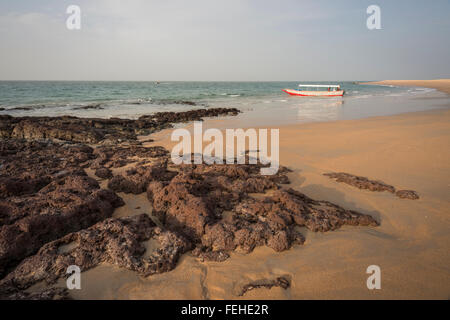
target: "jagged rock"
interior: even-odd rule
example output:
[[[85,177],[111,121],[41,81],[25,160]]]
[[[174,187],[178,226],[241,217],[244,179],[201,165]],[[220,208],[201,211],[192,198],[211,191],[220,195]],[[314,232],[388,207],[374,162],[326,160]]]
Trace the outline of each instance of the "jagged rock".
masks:
[[[113,177],[112,171],[108,168],[103,167],[99,168],[95,171],[95,175],[100,178],[104,179],[108,179]]]
[[[398,197],[412,200],[419,199],[419,195],[415,191],[409,190],[400,190],[396,191],[396,188],[392,186],[379,181],[374,181],[369,179],[365,177],[356,176],[351,174],[345,173],[325,173],[324,175],[332,179],[336,179],[337,182],[342,182],[356,187],[360,189],[366,189],[372,191],[387,191],[393,193],[395,193]]]
[[[171,123],[200,120],[204,117],[210,117],[222,115],[235,115],[241,111],[233,108],[211,108],[209,109],[200,109],[183,112],[162,112],[151,115],[141,117],[137,120],[113,118],[108,119],[90,118],[79,118],[70,116],[54,117],[14,117],[3,115],[0,117],[2,123],[0,131],[3,138],[35,139],[55,139],[83,143],[98,143],[102,141],[121,142],[127,140],[137,140],[137,135],[142,134],[148,134],[171,126]]]
[[[157,146],[151,147],[144,147],[137,145],[132,145],[127,147],[119,146],[101,146],[96,148],[92,154],[97,158],[91,162],[90,167],[92,169],[98,169],[103,167],[110,168],[115,168],[122,167],[128,164],[137,162],[137,159],[143,159],[144,162],[149,161],[154,158],[158,159],[162,158],[164,159],[168,156],[168,152],[165,148]]]
[[[7,140],[0,140],[0,199],[12,196],[17,196],[35,193],[55,179],[65,176],[74,175],[85,175],[83,168],[88,161],[94,157],[92,148],[84,145],[72,144],[65,144],[50,142],[29,141],[21,140],[9,139]]]
[[[395,195],[403,199],[409,199],[414,200],[419,199],[419,195],[415,191],[411,190],[398,190]]]
[[[276,176],[263,176],[259,174],[261,165],[236,165],[181,165],[175,177],[170,180],[150,182],[147,189],[147,195],[153,206],[153,212],[167,228],[174,230],[186,236],[196,245],[195,256],[205,259],[221,261],[227,257],[227,253],[237,249],[249,253],[257,246],[266,245],[277,251],[288,250],[293,243],[303,244],[304,238],[295,227],[306,227],[313,231],[327,231],[334,230],[345,224],[350,225],[377,226],[378,222],[370,216],[342,208],[327,201],[316,201],[294,190],[280,190],[277,181],[289,181],[284,177],[288,170],[282,168]],[[249,194],[256,192],[262,193],[269,189],[274,190],[272,195],[261,199],[252,198]],[[224,210],[231,211],[231,218],[224,217]]]
[[[167,171],[166,166],[166,162],[163,162],[152,165],[143,166],[139,166],[132,168],[127,171],[125,176],[119,175],[114,176],[108,183],[108,188],[116,192],[123,192],[127,193],[138,194],[146,192],[149,182],[155,180],[165,180],[169,179],[177,173]]]
[[[0,200],[0,215],[1,219],[0,232],[0,275],[10,268],[16,265],[24,258],[34,253],[46,243],[59,238],[69,233],[89,227],[95,223],[111,216],[115,208],[123,205],[123,200],[110,190],[101,189],[95,180],[86,176],[66,176],[53,181],[33,195],[29,195],[17,197],[10,197],[4,200]]]
[[[159,123],[165,123],[169,122],[173,123],[177,122],[198,121],[202,120],[203,117],[214,117],[222,115],[237,115],[241,111],[235,108],[210,108],[208,109],[202,109],[192,110],[184,112],[160,112],[149,115],[141,116],[138,120],[145,120],[150,119]]]
[[[371,191],[375,191],[379,192],[386,191],[393,193],[395,193],[395,188],[382,182],[378,181],[369,180],[368,178],[340,172],[341,173],[325,173],[324,175],[330,177],[328,178],[334,179],[338,182],[342,182],[360,189],[366,189]]]
[[[67,288],[49,288],[36,292],[29,292],[12,289],[12,292],[7,293],[7,292],[0,293],[0,300],[66,300],[70,299],[68,295],[68,291]]]
[[[290,240],[289,240],[287,232],[285,230],[281,230],[270,236],[267,240],[267,246],[272,248],[275,251],[280,252],[289,249],[290,245]]]
[[[147,277],[152,274],[170,271],[174,268],[180,255],[191,248],[190,243],[182,237],[171,231],[163,230],[155,225],[148,215],[142,214],[134,217],[116,219],[110,218],[96,224],[87,229],[68,234],[58,240],[47,243],[34,255],[26,259],[4,278],[0,282],[0,294],[24,290],[37,282],[44,281],[50,284],[54,283],[58,278],[64,276],[69,265],[77,265],[83,272],[101,263],[105,262],[137,272]],[[146,252],[145,241],[153,238],[159,245],[151,252]],[[68,245],[69,249],[61,250]]]
[[[351,210],[347,210],[327,201],[320,201],[314,200],[299,192],[292,189],[275,191],[273,195],[262,200],[250,199],[241,203],[237,206],[235,211],[245,219],[250,221],[258,219],[270,225],[273,230],[280,230],[289,225],[294,224],[301,227],[306,227],[312,231],[317,232],[324,232],[334,230],[344,225],[378,226],[379,224],[375,219],[368,215],[362,214]]]
[[[192,252],[192,256],[199,258],[202,262],[207,261],[223,262],[223,261],[227,260],[230,256],[227,252],[223,251],[212,251],[212,250],[208,248],[196,247]]]
[[[280,167],[276,175],[264,176],[260,174],[262,164],[191,165],[187,164],[176,166],[171,163],[168,151],[161,147],[144,148],[136,139],[138,134],[148,133],[170,126],[172,122],[199,120],[203,117],[239,113],[237,109],[216,108],[176,113],[159,113],[134,120],[114,119],[83,119],[72,117],[40,118],[0,116],[0,190],[0,279],[0,296],[7,298],[51,298],[64,296],[56,291],[30,293],[22,291],[41,280],[51,283],[65,275],[68,265],[78,265],[83,271],[105,262],[135,271],[145,276],[174,269],[180,255],[195,247],[191,254],[204,260],[225,261],[233,250],[249,253],[256,247],[265,245],[278,252],[289,249],[293,244],[302,244],[305,240],[298,227],[305,227],[316,232],[335,230],[343,225],[377,226],[378,222],[368,215],[345,209],[326,201],[316,201],[293,189],[283,190],[281,184],[289,183],[287,167]],[[145,214],[121,219],[110,218],[115,208],[124,203],[113,191],[137,194],[147,191],[147,196],[153,207],[152,213],[161,223],[161,229]],[[99,178],[108,179],[108,190],[101,189],[96,180],[85,175],[84,168],[91,168]],[[287,288],[285,280],[275,279],[270,282],[250,283],[244,293],[254,287],[278,285]],[[113,176],[113,169],[127,166],[126,171]],[[157,247],[153,252],[146,252],[146,247],[153,248],[152,241],[156,241]],[[94,148],[67,140],[88,143],[96,143]],[[386,188],[387,184],[371,184],[371,188]],[[21,137],[29,140],[14,139],[10,137]],[[53,139],[66,140],[63,144]],[[409,192],[401,195],[411,196]]]

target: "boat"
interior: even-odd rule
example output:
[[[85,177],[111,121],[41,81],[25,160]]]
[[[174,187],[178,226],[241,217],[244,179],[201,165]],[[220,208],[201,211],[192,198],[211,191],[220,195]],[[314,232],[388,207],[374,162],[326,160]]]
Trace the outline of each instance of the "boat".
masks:
[[[300,84],[299,87],[302,90],[284,89],[281,90],[291,95],[296,96],[307,96],[328,97],[332,97],[343,96],[345,91],[341,89],[340,85],[304,85]],[[320,90],[322,89],[328,89],[326,90]]]

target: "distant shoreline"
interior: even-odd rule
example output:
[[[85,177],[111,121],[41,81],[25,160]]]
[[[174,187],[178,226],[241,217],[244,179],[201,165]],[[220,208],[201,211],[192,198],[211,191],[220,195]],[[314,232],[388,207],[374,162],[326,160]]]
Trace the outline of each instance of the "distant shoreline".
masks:
[[[371,82],[360,83],[360,84],[375,85],[388,85],[401,86],[420,87],[433,88],[445,93],[450,94],[450,79],[437,79],[435,80],[387,80]]]

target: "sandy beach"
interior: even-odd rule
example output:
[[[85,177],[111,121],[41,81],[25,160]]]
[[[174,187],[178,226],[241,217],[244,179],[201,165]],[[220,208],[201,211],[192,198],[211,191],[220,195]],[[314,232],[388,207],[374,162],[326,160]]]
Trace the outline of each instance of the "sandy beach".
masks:
[[[323,306],[332,300],[413,301],[414,307],[398,307],[399,314],[417,313],[421,300],[439,300],[442,305],[450,299],[450,81],[449,0],[421,1],[289,1],[283,5],[273,1],[78,1],[4,1],[0,2],[0,32],[3,46],[0,68],[0,302],[10,302],[13,315],[27,309],[16,306],[21,301],[124,301],[171,319],[260,317],[278,319],[304,315],[308,306],[313,313],[336,315],[336,308]],[[41,305],[47,315],[49,303],[33,304],[35,314]],[[118,302],[111,306],[128,313]],[[77,306],[78,313],[93,313]]]
[[[435,80],[387,80],[372,82],[363,83],[363,84],[382,85],[404,86],[411,87],[420,87],[433,88],[446,93],[450,95],[450,79],[437,79]]]
[[[115,281],[115,294],[122,298],[153,299],[157,298],[170,299],[238,299],[234,293],[240,285],[249,281],[285,275],[292,277],[292,287],[286,290],[278,288],[253,290],[243,297],[249,299],[447,299],[450,291],[449,248],[450,205],[449,190],[450,168],[448,143],[450,139],[450,110],[442,110],[366,119],[280,127],[280,162],[295,171],[290,176],[292,187],[315,199],[327,200],[347,208],[370,214],[382,222],[377,228],[345,227],[335,232],[321,233],[305,232],[306,243],[277,254],[269,248],[258,248],[249,255],[233,254],[230,260],[220,263],[201,263],[187,253],[174,271],[146,280],[136,279],[129,273],[116,270],[110,272],[129,274]],[[397,187],[416,190],[421,198],[415,201],[400,199],[386,192],[370,192],[335,182],[321,175],[328,171],[346,172],[379,180]],[[366,286],[366,268],[373,264],[380,266],[382,273],[382,290],[369,291]],[[155,135],[155,144],[169,147],[174,144],[167,140],[168,131]],[[98,271],[87,271],[86,276],[95,278]]]
[[[102,258],[82,272],[82,290],[69,291],[69,297],[77,299],[448,299],[450,292],[449,246],[450,208],[449,186],[450,176],[450,124],[450,111],[448,107],[435,110],[361,119],[297,124],[273,127],[280,130],[280,163],[293,171],[287,174],[291,183],[281,188],[292,188],[315,200],[326,200],[343,208],[367,215],[379,222],[379,226],[345,226],[326,232],[314,232],[304,227],[299,229],[305,240],[303,244],[293,244],[289,249],[278,252],[267,246],[258,246],[249,254],[235,249],[225,261],[204,261],[187,249],[168,272],[158,273],[145,277],[132,270],[134,266],[118,267]],[[169,150],[176,144],[169,139],[173,129],[165,126],[167,119],[162,116],[157,132],[136,137],[147,148],[137,147],[141,157],[128,152],[117,148],[118,155],[104,155],[107,168],[105,177],[99,173],[98,161],[90,162],[85,171],[89,178],[98,181],[100,188],[113,189],[124,203],[115,205],[112,215],[113,219],[137,217],[144,213],[155,221],[159,221],[144,189],[130,192],[127,185],[113,187],[110,177],[120,175],[136,175],[133,168],[139,163],[149,167],[154,164],[144,149],[157,151],[159,145]],[[375,192],[361,189],[330,179],[322,174],[330,172],[344,172],[383,182],[398,189],[414,190],[420,196],[418,200],[402,199],[389,192]],[[58,251],[55,262],[67,254],[77,256],[77,246],[70,235],[52,243]],[[366,268],[375,264],[381,268],[381,290],[368,290]],[[203,123],[204,128],[218,128],[224,130],[235,118],[207,118]],[[289,282],[289,286],[259,287],[246,291],[250,284],[271,282],[278,279]],[[159,246],[157,238],[144,241],[146,252],[142,258],[149,257]],[[121,127],[113,121],[109,137],[122,141]],[[45,282],[40,281],[27,289],[28,294],[48,288]],[[256,199],[273,194],[271,189],[264,194],[252,194]],[[64,288],[66,280],[61,276],[55,286]],[[107,233],[101,241],[111,241]],[[227,110],[218,110],[217,114],[227,114]],[[78,139],[92,139],[88,134]],[[91,143],[96,148],[109,148]],[[182,119],[187,119],[187,115],[176,115]],[[184,127],[192,131],[192,123]],[[43,258],[35,255],[36,262]]]
[[[267,247],[259,247],[249,254],[232,253],[231,258],[224,262],[200,262],[190,254],[185,254],[173,271],[145,279],[125,270],[105,265],[85,272],[86,289],[73,294],[77,298],[166,299],[419,299],[448,299],[450,292],[449,248],[450,206],[449,188],[450,174],[450,150],[448,146],[450,139],[450,109],[354,120],[305,124],[280,127],[280,162],[294,171],[288,175],[293,184],[288,185],[314,199],[327,200],[346,208],[369,214],[382,223],[379,227],[344,227],[334,232],[318,233],[303,230],[306,240],[303,245],[296,245],[284,252],[278,253]],[[329,171],[350,173],[385,182],[398,188],[416,190],[420,196],[419,200],[400,199],[387,192],[372,192],[336,182],[322,175]],[[272,279],[280,276],[288,277],[292,282],[290,288],[259,289],[248,292],[241,298],[236,294],[244,284],[262,279]],[[379,265],[382,273],[382,289],[370,291],[366,286],[366,268],[370,265]],[[147,145],[161,145],[169,149],[175,144],[169,140],[170,129],[152,135],[154,142]],[[211,119],[204,122],[205,127],[220,127],[227,124],[219,119]]]

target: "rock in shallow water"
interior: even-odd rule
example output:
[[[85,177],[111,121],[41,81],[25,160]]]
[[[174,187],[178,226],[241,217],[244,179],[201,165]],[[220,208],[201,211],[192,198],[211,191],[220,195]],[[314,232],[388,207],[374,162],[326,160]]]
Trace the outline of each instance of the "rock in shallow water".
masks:
[[[92,118],[79,118],[70,116],[54,117],[14,117],[7,115],[0,115],[0,137],[7,138],[32,139],[55,139],[83,143],[98,143],[102,141],[119,142],[129,140],[136,140],[138,134],[148,134],[166,128],[171,127],[171,123],[200,120],[204,117],[214,117],[222,115],[237,115],[240,111],[234,108],[210,108],[208,109],[200,109],[183,112],[161,112],[150,115],[142,116],[137,120],[113,118],[108,119]]]

